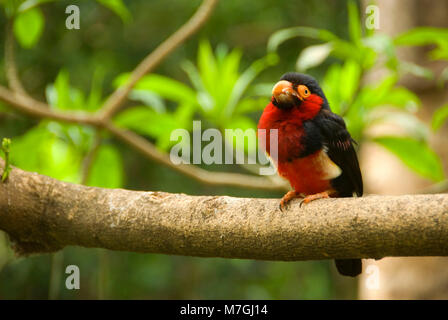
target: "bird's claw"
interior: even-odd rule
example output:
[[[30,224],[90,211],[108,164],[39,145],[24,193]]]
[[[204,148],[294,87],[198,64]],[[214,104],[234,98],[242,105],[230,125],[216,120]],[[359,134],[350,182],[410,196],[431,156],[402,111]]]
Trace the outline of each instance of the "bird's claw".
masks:
[[[290,191],[284,195],[280,202],[279,206],[279,210],[282,212],[286,209],[289,202],[295,198],[300,197],[300,193],[298,193],[295,191]],[[323,192],[315,194],[307,195],[300,203],[299,208],[302,208],[303,205],[311,202],[318,199],[329,198],[330,196],[329,192],[325,191],[327,192]]]
[[[279,210],[282,212],[284,212],[285,209],[286,211],[287,206],[289,201],[284,201],[283,198],[280,202],[279,206]]]
[[[284,195],[280,202],[279,206],[279,210],[282,212],[286,209],[288,204],[291,200],[300,196],[296,191],[290,191]]]
[[[307,204],[315,200],[320,199],[328,198],[330,197],[329,192],[323,192],[319,193],[306,196],[300,203],[300,205],[299,207],[301,208],[303,204]]]

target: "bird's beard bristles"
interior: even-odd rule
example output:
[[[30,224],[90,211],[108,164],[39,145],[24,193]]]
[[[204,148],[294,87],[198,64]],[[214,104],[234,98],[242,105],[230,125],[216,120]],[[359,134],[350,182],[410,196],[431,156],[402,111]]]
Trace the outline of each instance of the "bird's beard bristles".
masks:
[[[300,107],[301,102],[297,97],[284,93],[274,96],[273,103],[274,105],[280,109],[285,110],[291,109],[296,106],[296,107]]]
[[[285,105],[294,103],[292,98],[289,94],[283,93],[281,93],[275,97],[276,101],[280,104],[285,104]]]

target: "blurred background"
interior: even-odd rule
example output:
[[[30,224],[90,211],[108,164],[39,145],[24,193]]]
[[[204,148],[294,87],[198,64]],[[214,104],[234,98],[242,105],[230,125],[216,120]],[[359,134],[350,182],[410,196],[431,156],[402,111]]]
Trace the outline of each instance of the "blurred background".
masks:
[[[201,29],[137,84],[124,108],[113,118],[116,124],[140,134],[167,153],[173,144],[169,139],[172,129],[183,128],[192,131],[192,120],[202,120],[202,129],[254,128],[269,97],[272,86],[286,71],[307,72],[319,80],[334,112],[343,115],[353,137],[357,140],[367,193],[392,194],[447,191],[448,147],[448,89],[448,1],[436,1],[292,1],[282,2],[270,0],[247,2],[227,0],[219,2],[211,17]],[[332,261],[278,262],[142,254],[70,247],[56,254],[17,258],[9,247],[7,236],[0,231],[0,299],[341,299],[370,298],[448,298],[448,261],[442,258],[388,259],[367,262],[378,265],[380,272],[380,287],[374,290],[366,289],[365,278],[351,279],[338,276]],[[5,52],[6,30],[12,30],[18,73],[27,93],[57,109],[96,112],[110,93],[125,82],[128,75],[146,55],[184,23],[200,5],[200,1],[131,1],[31,1],[3,0],[0,15],[0,51]],[[97,132],[92,128],[27,117],[0,101],[0,136],[12,139],[10,156],[14,166],[70,182],[110,188],[180,192],[195,195],[221,195],[280,198],[284,193],[205,185],[149,160],[106,132]],[[81,289],[72,291],[65,289],[65,265],[78,265],[81,271]],[[80,8],[80,30],[67,30],[65,8],[73,3]],[[250,173],[245,166],[200,166],[208,170]],[[0,56],[0,83],[6,86],[5,59]],[[85,160],[92,154],[94,159],[86,172]]]

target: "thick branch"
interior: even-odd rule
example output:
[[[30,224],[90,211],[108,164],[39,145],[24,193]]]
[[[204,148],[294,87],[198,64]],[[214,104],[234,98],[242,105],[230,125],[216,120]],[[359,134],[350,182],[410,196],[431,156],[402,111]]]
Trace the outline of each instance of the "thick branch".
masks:
[[[68,245],[77,245],[87,247],[99,247],[116,250],[210,257],[243,258],[269,260],[298,260],[344,258],[378,258],[386,256],[448,256],[448,195],[369,196],[363,198],[329,199],[319,200],[301,208],[296,201],[284,212],[278,211],[278,199],[248,199],[227,197],[193,196],[155,192],[141,192],[118,189],[103,189],[65,183],[47,177],[13,168],[7,183],[0,184],[0,228],[8,233],[16,245],[16,252],[23,254],[57,251]]]

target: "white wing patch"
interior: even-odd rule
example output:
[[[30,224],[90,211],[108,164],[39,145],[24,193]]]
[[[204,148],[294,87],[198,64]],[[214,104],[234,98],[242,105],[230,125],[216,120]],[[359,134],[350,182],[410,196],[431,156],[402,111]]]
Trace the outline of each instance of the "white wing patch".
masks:
[[[317,160],[316,166],[321,168],[323,175],[322,174],[322,179],[326,180],[330,180],[335,178],[339,176],[342,172],[342,170],[331,160],[327,154],[327,150],[328,149],[324,148],[319,152],[318,157],[316,157],[316,162]]]

